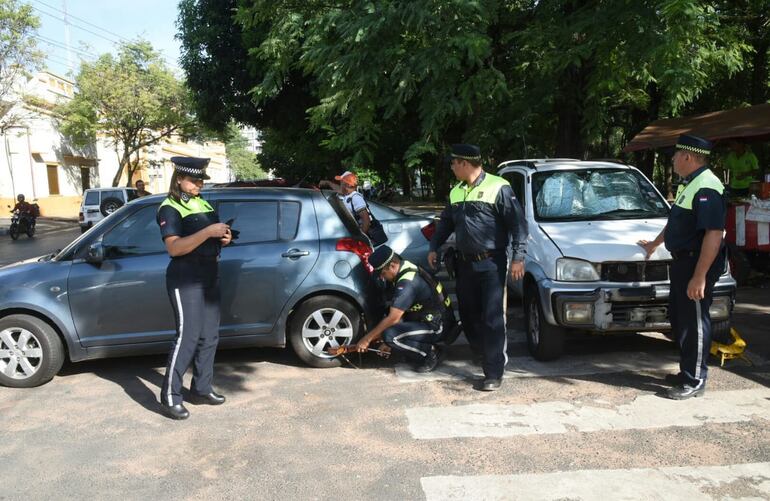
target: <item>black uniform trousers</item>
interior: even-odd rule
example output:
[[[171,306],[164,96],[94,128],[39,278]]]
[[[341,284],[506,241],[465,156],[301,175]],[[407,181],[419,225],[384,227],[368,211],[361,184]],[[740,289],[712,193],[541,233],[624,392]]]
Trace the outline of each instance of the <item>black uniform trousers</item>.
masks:
[[[191,385],[191,392],[201,395],[206,395],[212,392],[213,369],[215,354],[219,338],[220,304],[220,293],[218,280],[212,280],[207,283],[184,283],[177,286],[171,281],[167,281],[167,290],[174,312],[177,330],[177,335],[168,358],[166,373],[161,392],[161,402],[166,405],[174,405],[182,403],[182,395],[183,377],[191,363],[193,363],[193,377]]]
[[[687,297],[687,286],[694,273],[698,259],[698,255],[690,257],[685,257],[673,260],[670,270],[670,282],[669,313],[673,334],[679,345],[680,351],[680,371],[684,383],[694,386],[706,380],[708,370],[707,365],[712,335],[712,329],[709,309],[712,303],[714,286],[721,272],[720,257],[707,273],[704,298],[697,302]]]
[[[469,261],[459,258],[457,262],[457,275],[456,290],[458,298],[460,316],[465,334],[474,353],[483,355],[483,371],[486,378],[501,379],[508,360],[505,311],[506,293],[506,279],[508,267],[506,252],[496,252],[481,261]]]
[[[394,325],[388,328],[383,332],[382,337],[384,343],[390,347],[393,354],[399,354],[409,361],[415,363],[421,363],[430,351],[432,347],[440,341],[442,330],[441,325],[437,328],[425,322],[420,322],[406,321]]]

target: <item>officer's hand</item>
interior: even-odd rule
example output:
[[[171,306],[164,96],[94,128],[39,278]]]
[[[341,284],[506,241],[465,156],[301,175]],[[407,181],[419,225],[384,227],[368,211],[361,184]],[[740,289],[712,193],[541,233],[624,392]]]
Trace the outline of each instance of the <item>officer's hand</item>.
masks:
[[[427,257],[428,263],[429,264],[431,268],[436,269],[437,255],[438,254],[434,251],[430,251],[432,252],[429,252]]]
[[[384,358],[388,358],[391,354],[391,347],[383,343],[378,346],[379,351],[378,355]]]
[[[231,231],[228,226],[225,236],[223,236],[220,240],[222,246],[227,246],[232,240],[232,235]]]
[[[520,261],[513,261],[511,265],[511,276],[513,280],[520,280],[524,277],[525,269],[524,260]]]
[[[226,235],[229,230],[229,228],[226,224],[222,223],[216,223],[206,227],[206,231],[207,231],[210,238],[214,238],[221,239]]]
[[[356,351],[359,352],[366,352],[370,344],[370,340],[366,337],[364,337],[357,343],[356,347]]]
[[[687,295],[689,299],[696,301],[703,299],[705,294],[705,284],[706,280],[705,277],[701,277],[693,276],[689,282],[687,288]]]
[[[646,254],[645,259],[649,259],[659,245],[659,244],[653,241],[652,242],[645,240],[641,240],[636,243],[640,246],[645,250]]]

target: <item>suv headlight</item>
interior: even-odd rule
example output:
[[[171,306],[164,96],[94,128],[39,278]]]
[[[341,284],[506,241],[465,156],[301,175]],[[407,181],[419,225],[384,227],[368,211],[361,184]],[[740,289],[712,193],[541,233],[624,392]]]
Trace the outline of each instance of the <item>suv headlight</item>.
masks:
[[[600,278],[595,265],[587,261],[569,258],[558,258],[556,265],[556,280],[561,281],[581,282],[588,281],[598,281]]]

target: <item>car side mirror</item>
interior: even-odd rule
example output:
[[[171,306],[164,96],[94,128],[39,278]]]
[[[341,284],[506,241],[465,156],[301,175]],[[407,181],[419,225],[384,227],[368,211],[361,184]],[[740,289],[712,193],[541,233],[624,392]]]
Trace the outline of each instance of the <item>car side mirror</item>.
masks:
[[[85,258],[85,262],[92,264],[100,264],[104,261],[105,257],[104,247],[101,242],[95,242],[89,246]]]

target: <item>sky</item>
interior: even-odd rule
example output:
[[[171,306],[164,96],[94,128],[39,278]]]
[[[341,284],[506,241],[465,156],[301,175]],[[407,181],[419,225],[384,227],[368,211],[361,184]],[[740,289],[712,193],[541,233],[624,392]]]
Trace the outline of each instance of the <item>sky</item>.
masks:
[[[175,38],[178,0],[23,0],[32,6],[41,23],[37,36],[38,47],[45,53],[47,69],[59,75],[74,77],[81,57],[93,60],[97,56],[107,52],[115,53],[116,42],[141,38],[149,41],[156,50],[160,52],[170,67],[177,73],[181,74],[178,64],[180,45]],[[67,46],[65,30],[68,25],[72,67],[68,66]],[[65,9],[69,22],[65,24]]]

